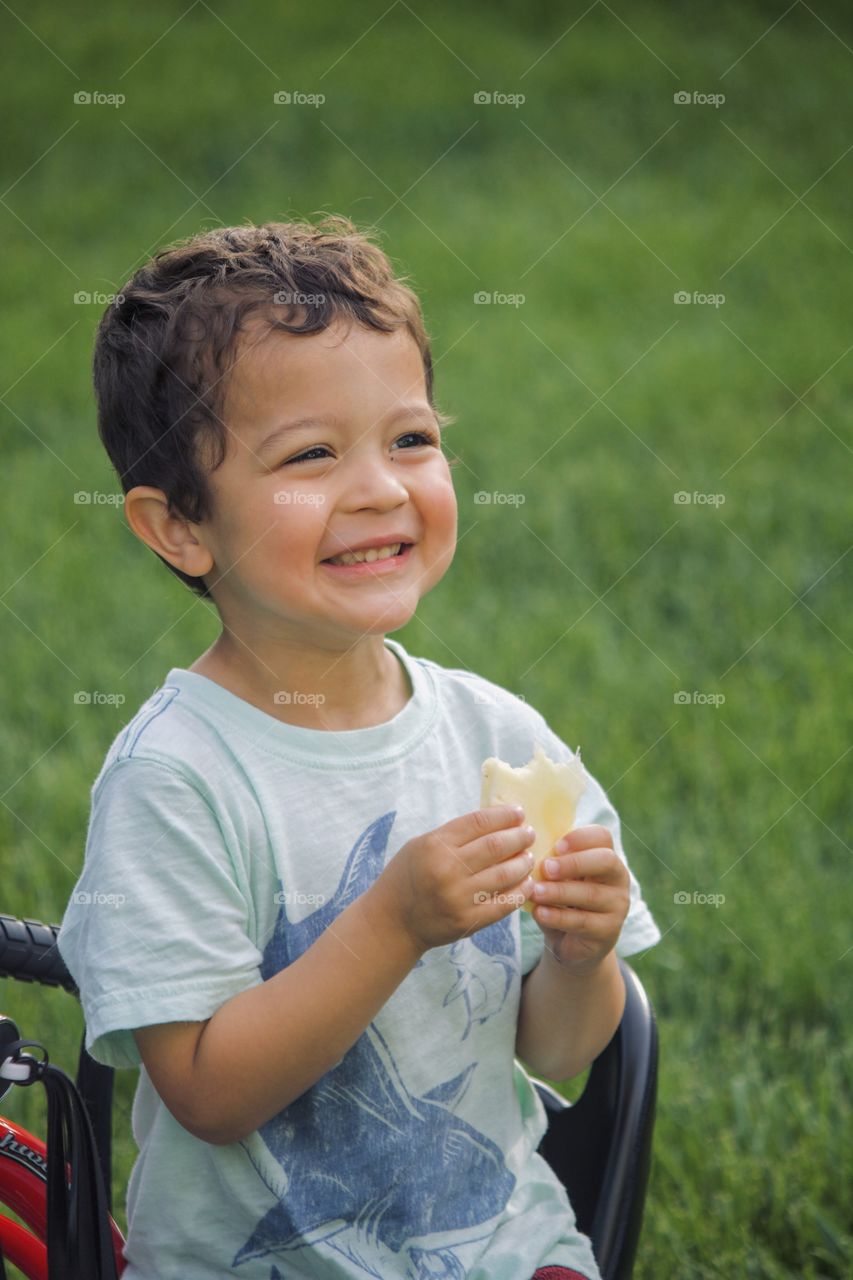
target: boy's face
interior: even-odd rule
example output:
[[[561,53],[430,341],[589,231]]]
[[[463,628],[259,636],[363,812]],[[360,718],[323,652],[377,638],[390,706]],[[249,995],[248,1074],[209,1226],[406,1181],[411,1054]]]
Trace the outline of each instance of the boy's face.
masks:
[[[202,570],[225,623],[240,639],[338,647],[365,633],[383,634],[401,628],[412,616],[420,599],[444,576],[456,549],[457,503],[435,416],[427,400],[424,370],[418,346],[404,327],[388,335],[353,323],[348,330],[341,323],[306,337],[249,327],[229,379],[223,418],[229,430],[226,460],[211,474],[212,518],[191,529],[213,559],[211,571]],[[356,570],[331,567],[323,561],[355,546],[380,545],[400,540],[414,543],[410,550],[387,564],[365,565]],[[267,441],[276,428],[308,417],[324,420]]]

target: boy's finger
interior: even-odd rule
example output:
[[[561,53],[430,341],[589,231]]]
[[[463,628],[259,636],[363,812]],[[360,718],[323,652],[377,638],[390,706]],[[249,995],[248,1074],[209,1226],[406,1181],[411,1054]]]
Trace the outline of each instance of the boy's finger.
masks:
[[[611,832],[601,824],[593,824],[574,828],[555,843],[555,849],[557,854],[595,847],[613,847],[613,840]]]
[[[489,806],[472,811],[446,825],[446,829],[459,839],[460,844],[467,844],[486,836],[505,830],[511,830],[524,824],[524,812],[520,806],[502,804]]]
[[[558,870],[552,874],[544,867],[546,879],[550,880],[569,879],[577,879],[589,876],[621,882],[625,865],[612,848],[608,847],[602,848],[596,847],[556,856],[554,860],[558,863]]]
[[[467,817],[474,820],[476,828],[483,816],[488,821],[488,829],[498,829],[509,826],[517,825],[524,820],[524,810],[522,805],[495,804],[487,806],[481,809],[473,811]]]

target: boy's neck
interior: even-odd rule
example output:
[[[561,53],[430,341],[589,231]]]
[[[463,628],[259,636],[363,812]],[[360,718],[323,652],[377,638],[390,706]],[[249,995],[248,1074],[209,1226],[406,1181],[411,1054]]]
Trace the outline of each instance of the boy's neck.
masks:
[[[282,722],[300,727],[338,732],[376,726],[392,719],[402,710],[412,695],[408,676],[399,660],[385,645],[382,637],[375,637],[377,644],[359,645],[343,654],[321,653],[299,663],[300,671],[279,661],[262,661],[252,656],[236,658],[224,634],[187,669],[204,676]],[[290,701],[276,700],[275,694],[290,693]]]

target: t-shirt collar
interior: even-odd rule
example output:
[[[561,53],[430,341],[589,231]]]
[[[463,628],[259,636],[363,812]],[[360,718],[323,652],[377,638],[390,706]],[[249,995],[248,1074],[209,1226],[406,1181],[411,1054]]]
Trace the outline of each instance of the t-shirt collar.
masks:
[[[391,758],[405,754],[421,739],[432,723],[436,712],[437,697],[432,675],[426,666],[412,658],[398,641],[385,637],[383,642],[398,658],[407,674],[413,692],[404,706],[392,719],[378,725],[349,730],[318,730],[285,723],[238,696],[208,677],[181,667],[171,668],[164,683],[178,689],[188,706],[207,719],[241,735],[248,735],[262,748],[283,756],[322,767],[387,762]]]

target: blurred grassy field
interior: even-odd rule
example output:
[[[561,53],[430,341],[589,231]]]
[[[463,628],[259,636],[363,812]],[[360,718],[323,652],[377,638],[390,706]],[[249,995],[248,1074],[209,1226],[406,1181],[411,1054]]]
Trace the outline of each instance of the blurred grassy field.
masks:
[[[100,305],[74,303],[75,293],[114,293],[151,250],[203,226],[337,211],[383,228],[385,248],[421,294],[434,345],[438,402],[460,420],[446,432],[446,451],[457,457],[460,544],[452,569],[398,638],[414,653],[473,669],[524,696],[584,758],[621,811],[626,849],[665,939],[634,962],[660,1017],[661,1067],[656,1149],[637,1275],[813,1280],[853,1275],[850,1001],[851,461],[853,190],[848,119],[853,21],[844,6],[733,5],[690,14],[675,5],[531,4],[314,6],[165,4],[98,12],[37,1],[3,17],[13,68],[2,84],[7,131],[1,219],[4,237],[2,599],[2,911],[59,921],[83,859],[90,787],[113,736],[173,665],[188,666],[217,634],[216,619],[131,535],[114,503],[74,504],[76,491],[119,491],[96,434],[88,364]],[[80,1009],[63,995],[0,983],[0,1004],[73,1071],[81,1027]],[[134,1155],[128,1120],[136,1073],[117,1076],[115,1189],[120,1203]],[[42,1100],[17,1089],[2,1109],[44,1132]],[[79,689],[122,692],[123,707],[74,704]],[[77,92],[125,94],[123,106],[74,104]],[[326,95],[322,106],[273,103],[280,92]],[[474,102],[476,92],[526,95],[523,105]],[[525,296],[521,304],[474,302],[479,292]],[[676,304],[677,291],[725,299]],[[726,95],[721,105],[691,100],[694,93]]]

